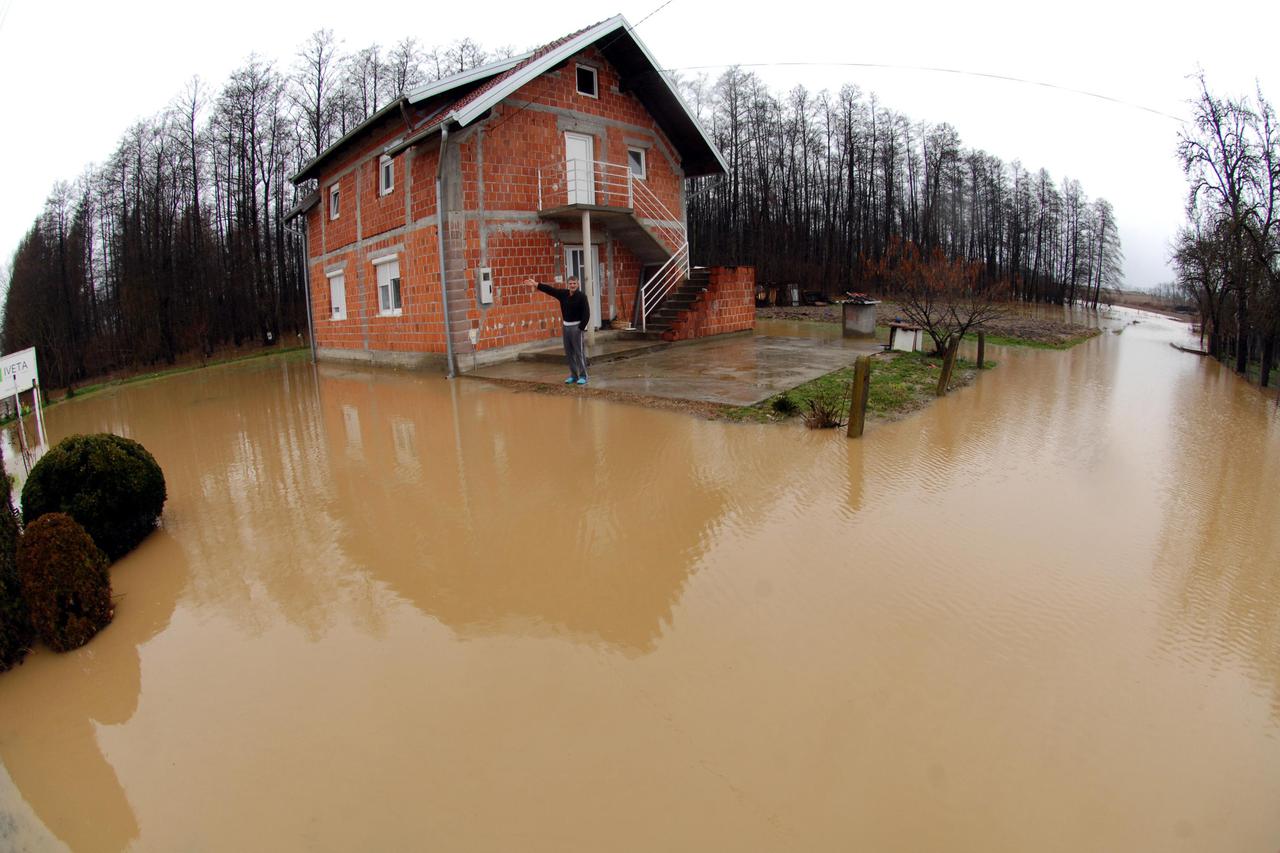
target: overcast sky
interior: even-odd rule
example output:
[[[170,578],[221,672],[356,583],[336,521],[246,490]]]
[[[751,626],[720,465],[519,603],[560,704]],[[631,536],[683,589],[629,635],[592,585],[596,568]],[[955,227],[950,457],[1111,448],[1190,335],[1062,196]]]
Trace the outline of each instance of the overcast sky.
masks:
[[[314,29],[332,28],[348,50],[415,35],[426,47],[469,36],[489,48],[508,44],[522,51],[619,12],[625,15],[662,65],[692,74],[701,66],[714,77],[730,63],[749,65],[777,90],[801,83],[815,91],[853,82],[911,118],[954,124],[965,145],[1080,181],[1089,197],[1112,201],[1120,224],[1128,288],[1147,288],[1173,277],[1166,261],[1169,240],[1183,219],[1185,184],[1174,155],[1179,121],[1142,109],[1186,117],[1195,86],[1186,77],[1203,67],[1215,91],[1250,93],[1256,79],[1273,102],[1280,101],[1280,52],[1276,48],[1280,2],[1160,3],[1154,17],[1131,2],[1032,4],[1024,2],[805,3],[759,6],[686,0],[625,0],[612,7],[569,0],[547,6],[527,2],[492,5],[318,0],[296,5],[232,0],[209,4],[0,1],[0,113],[6,121],[0,144],[6,178],[0,212],[0,264],[6,265],[57,180],[73,180],[89,164],[105,161],[130,123],[160,111],[194,74],[216,87],[253,51],[287,66],[298,46]],[[1235,39],[1212,16],[1229,7]],[[974,73],[1023,78],[1031,84],[988,79]],[[973,74],[933,73],[904,66],[953,69]],[[838,63],[872,63],[899,67],[874,69]],[[1082,90],[1127,103],[1118,103],[1067,90]]]

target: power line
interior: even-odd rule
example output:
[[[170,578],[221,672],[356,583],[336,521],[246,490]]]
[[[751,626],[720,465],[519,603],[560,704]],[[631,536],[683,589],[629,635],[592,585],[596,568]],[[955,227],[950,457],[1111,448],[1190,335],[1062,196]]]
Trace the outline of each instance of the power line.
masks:
[[[779,67],[849,67],[894,70],[907,70],[983,78],[1035,86],[1077,94],[1148,112],[1184,124],[1186,119],[1139,103],[1091,91],[1018,76],[941,67],[899,64],[860,62],[797,62],[734,63],[715,65],[688,66],[664,69],[664,71],[689,71],[710,70],[733,67],[752,68]]]

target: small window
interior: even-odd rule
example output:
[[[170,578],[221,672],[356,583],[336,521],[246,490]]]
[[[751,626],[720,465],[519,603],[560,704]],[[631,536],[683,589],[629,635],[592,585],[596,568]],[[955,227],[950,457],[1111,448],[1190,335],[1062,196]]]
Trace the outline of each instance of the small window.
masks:
[[[345,296],[345,275],[341,272],[337,272],[328,275],[331,301],[331,320],[338,321],[346,319]]]
[[[588,66],[580,65],[576,65],[577,93],[595,98],[598,97],[597,76],[596,69]]]
[[[340,204],[340,188],[339,184],[335,184],[330,187],[329,198],[329,214],[331,220],[339,218]]]
[[[628,150],[628,157],[630,170],[633,176],[644,180],[647,176],[647,172],[646,151],[641,148],[630,147]]]
[[[380,161],[380,180],[379,184],[380,188],[380,195],[386,195],[391,193],[394,188],[394,162],[392,158],[384,155]]]
[[[401,290],[401,282],[398,258],[394,257],[375,260],[379,310],[380,316],[398,316],[402,313]]]

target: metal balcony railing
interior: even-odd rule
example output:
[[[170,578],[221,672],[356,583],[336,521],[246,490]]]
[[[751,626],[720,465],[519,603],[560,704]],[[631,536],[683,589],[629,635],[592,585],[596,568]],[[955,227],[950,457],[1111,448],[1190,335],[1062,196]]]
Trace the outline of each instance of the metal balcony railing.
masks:
[[[537,170],[537,202],[539,211],[579,204],[626,209],[670,254],[669,258],[639,290],[641,329],[647,328],[647,319],[667,295],[688,277],[690,268],[688,239],[683,220],[672,213],[644,181],[636,179],[629,165],[576,159],[557,162]]]

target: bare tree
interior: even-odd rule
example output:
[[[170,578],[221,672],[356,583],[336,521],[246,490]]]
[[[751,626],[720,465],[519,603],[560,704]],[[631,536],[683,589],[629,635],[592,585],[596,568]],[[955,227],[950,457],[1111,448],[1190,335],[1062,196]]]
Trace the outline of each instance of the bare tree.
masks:
[[[982,264],[949,259],[938,247],[926,258],[914,244],[895,239],[872,273],[888,284],[904,315],[928,334],[938,355],[944,354],[952,343],[958,341],[971,331],[982,330],[987,324],[1003,315],[1008,293],[1004,282],[982,282]]]
[[[415,38],[407,37],[396,44],[389,53],[387,59],[388,93],[391,98],[398,98],[426,81],[423,65],[424,56]]]
[[[297,52],[291,77],[293,101],[299,110],[307,131],[304,156],[314,158],[333,141],[333,132],[338,106],[338,89],[341,77],[338,53],[339,45],[331,29],[321,29],[312,33]]]

